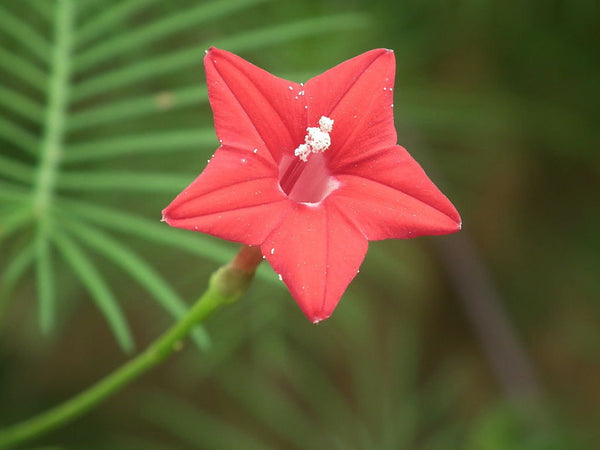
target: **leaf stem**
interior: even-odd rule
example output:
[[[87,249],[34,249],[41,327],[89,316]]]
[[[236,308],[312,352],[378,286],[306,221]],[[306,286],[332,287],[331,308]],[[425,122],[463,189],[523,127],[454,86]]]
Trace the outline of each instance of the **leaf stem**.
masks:
[[[62,156],[62,151],[65,128],[65,118],[68,99],[72,37],[73,18],[74,14],[72,0],[58,0],[55,19],[55,43],[51,63],[52,72],[50,80],[48,104],[45,119],[45,132],[41,143],[39,167],[35,183],[34,208],[39,217],[43,218],[50,205],[56,177],[56,173]]]
[[[231,262],[217,270],[210,278],[208,289],[181,320],[163,334],[142,353],[106,377],[74,397],[44,413],[0,431],[0,449],[6,449],[60,427],[72,421],[99,404],[153,367],[167,359],[180,345],[182,341],[198,323],[202,322],[223,305],[237,301],[247,290],[257,267],[262,260],[259,248],[244,246]]]

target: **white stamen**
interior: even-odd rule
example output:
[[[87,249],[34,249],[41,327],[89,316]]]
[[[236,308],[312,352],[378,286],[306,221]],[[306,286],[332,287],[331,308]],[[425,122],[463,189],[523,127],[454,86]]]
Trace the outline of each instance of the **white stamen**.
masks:
[[[282,275],[280,274],[278,274],[278,277],[280,281],[283,281]]]
[[[319,121],[319,125],[321,130],[328,133],[332,131],[334,120],[329,118],[325,116],[322,116]]]
[[[318,128],[314,127],[310,127],[306,129],[308,133],[305,138],[305,142],[311,149],[313,153],[320,153],[324,151],[330,147],[331,141],[329,133]]]
[[[289,90],[293,90],[293,86],[288,86]]]
[[[273,255],[275,251],[275,248],[273,248],[270,250],[270,254]]]
[[[322,153],[330,147],[331,143],[331,138],[329,134],[332,131],[334,120],[325,116],[321,116],[319,123],[319,127],[307,127],[307,134],[305,137],[305,143],[300,145],[294,152],[295,156],[298,156],[302,161],[307,162],[310,153]]]
[[[256,154],[258,150],[257,148],[254,148],[253,153],[255,153]]]
[[[295,156],[298,156],[302,161],[306,162],[309,154],[313,151],[312,150],[307,144],[301,144],[294,152]]]

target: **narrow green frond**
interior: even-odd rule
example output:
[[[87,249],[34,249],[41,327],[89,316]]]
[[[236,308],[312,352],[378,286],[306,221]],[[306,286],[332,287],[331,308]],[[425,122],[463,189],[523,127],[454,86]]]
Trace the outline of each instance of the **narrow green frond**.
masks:
[[[29,190],[25,189],[21,186],[8,182],[0,181],[0,199],[7,202],[25,202],[31,200],[31,195]]]
[[[132,250],[95,227],[71,218],[67,219],[62,221],[68,229],[94,250],[120,267],[148,291],[167,312],[177,319],[182,318],[187,312],[188,308],[186,304],[165,280],[148,264]],[[209,338],[204,329],[199,325],[193,333],[192,337],[200,348],[206,350],[209,344]]]
[[[34,171],[31,166],[22,163],[10,158],[0,155],[0,175],[6,178],[26,183],[30,183],[34,178]]]
[[[143,396],[142,411],[143,417],[157,427],[187,443],[192,448],[263,450],[267,450],[275,448],[258,439],[258,437],[213,415],[203,411],[197,406],[175,397],[157,391],[147,393]]]
[[[214,0],[208,3],[201,3],[195,7],[183,9],[173,14],[145,25],[137,27],[132,31],[121,34],[113,38],[107,38],[75,58],[74,63],[75,72],[82,72],[111,60],[121,54],[152,43],[167,36],[224,16],[239,10],[252,6],[266,0]]]
[[[224,390],[233,398],[237,399],[243,411],[259,421],[272,432],[287,443],[291,445],[296,442],[301,442],[315,429],[316,423],[314,418],[296,404],[292,395],[279,386],[275,386],[268,380],[256,375],[246,378],[243,384],[239,384],[239,373],[253,374],[252,370],[246,364],[233,359],[222,372],[219,381]]]
[[[53,3],[45,1],[33,0],[28,0],[28,3],[32,9],[36,10],[43,18],[49,21],[53,20],[54,16],[54,8]]]
[[[11,234],[15,232],[28,223],[29,223],[32,217],[32,211],[29,205],[21,205],[9,212],[10,213],[3,212],[0,218],[0,242]]]
[[[38,32],[38,31],[23,21],[18,17],[6,10],[4,6],[0,5],[0,28],[3,32],[12,37],[15,41],[19,42],[41,61],[47,63],[50,52],[50,45]]]
[[[82,25],[76,35],[76,44],[77,48],[94,39],[105,35],[115,27],[123,23],[130,17],[147,8],[158,0],[125,0],[118,2],[114,2],[99,14]]]
[[[11,292],[19,280],[33,263],[36,255],[36,242],[32,242],[23,248],[13,257],[5,268],[0,280],[0,318],[2,317],[2,313],[8,301]]]
[[[100,141],[77,144],[73,144],[68,147],[64,157],[64,163],[85,162],[112,157],[142,153],[146,154],[187,150],[196,150],[200,148],[217,145],[217,140],[213,129],[197,129],[193,130],[183,130],[163,132],[151,132],[135,135],[114,137]]]
[[[73,88],[72,100],[76,103],[91,97],[106,93],[107,91],[156,78],[157,76],[180,71],[194,65],[200,64],[204,55],[204,46],[195,46],[172,52],[165,55],[151,56],[153,57],[129,65],[125,67],[105,72],[76,84]]]
[[[299,20],[293,22],[266,27],[262,27],[258,29],[244,32],[220,39],[214,40],[214,45],[219,47],[238,52],[244,50],[260,48],[268,45],[279,44],[292,40],[304,37],[329,33],[334,32],[355,30],[367,27],[369,24],[368,16],[358,13],[346,13]]]
[[[103,124],[119,122],[125,119],[130,119],[158,113],[164,111],[170,111],[182,107],[206,102],[208,98],[206,86],[198,86],[160,92],[154,94],[112,102],[81,111],[72,113],[68,125],[70,131],[96,126]]]
[[[35,136],[10,121],[0,117],[0,136],[14,145],[32,155],[36,155],[38,151],[38,142]]]
[[[49,232],[46,225],[41,225],[38,229],[35,239],[36,279],[36,287],[38,303],[40,327],[43,333],[48,333],[55,327],[55,297],[54,276],[53,263],[50,244],[48,237]]]
[[[65,190],[88,191],[103,191],[107,190],[112,191],[116,190],[118,191],[148,193],[171,193],[180,191],[188,185],[193,179],[191,175],[187,175],[156,173],[141,173],[121,171],[82,171],[80,172],[63,172],[57,182],[58,187]],[[2,169],[0,164],[0,174]]]
[[[172,228],[160,221],[159,216],[155,221],[107,207],[80,201],[61,199],[58,205],[68,214],[88,220],[98,225],[122,232],[157,243],[175,247],[206,258],[221,264],[228,262],[235,255],[235,250],[208,236]],[[157,209],[157,216],[161,213]]]
[[[30,85],[35,88],[40,92],[44,93],[46,89],[47,77],[45,73],[25,59],[10,52],[0,47],[0,68],[11,74],[17,79],[26,81]]]
[[[0,105],[11,112],[19,115],[36,123],[41,122],[44,112],[43,107],[30,99],[14,90],[8,89],[0,85]]]
[[[225,264],[235,255],[235,249],[209,236],[169,227],[158,220],[154,221],[127,213],[122,212],[112,208],[75,200],[61,199],[57,206],[64,210],[63,213],[82,218],[101,226],[118,231],[159,244],[170,246],[205,258],[220,264]],[[257,277],[281,287],[284,286],[274,274],[267,265],[261,265],[257,271]]]
[[[110,288],[82,248],[64,233],[56,232],[53,235],[53,240],[66,261],[77,275],[94,300],[106,319],[121,348],[128,353],[133,352],[135,345],[130,330],[124,315]]]
[[[78,102],[90,97],[124,86],[154,78],[159,75],[175,72],[192,66],[202,60],[205,48],[212,43],[233,50],[249,49],[286,42],[290,40],[312,35],[344,30],[353,30],[369,25],[365,15],[353,13],[349,13],[302,20],[270,27],[263,27],[257,30],[241,33],[228,38],[205,44],[150,58],[123,68],[114,70],[101,74],[79,84],[73,89],[73,100]]]

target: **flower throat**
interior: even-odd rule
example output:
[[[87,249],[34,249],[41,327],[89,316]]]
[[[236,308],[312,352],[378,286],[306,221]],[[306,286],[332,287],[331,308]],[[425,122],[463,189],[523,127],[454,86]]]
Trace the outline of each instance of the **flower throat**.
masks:
[[[279,181],[281,189],[293,200],[301,203],[316,204],[322,200],[340,185],[330,174],[325,159],[322,154],[331,146],[331,133],[335,121],[323,115],[319,121],[319,127],[308,127],[304,143],[294,150],[294,154],[297,158],[285,158],[280,166],[280,177]]]

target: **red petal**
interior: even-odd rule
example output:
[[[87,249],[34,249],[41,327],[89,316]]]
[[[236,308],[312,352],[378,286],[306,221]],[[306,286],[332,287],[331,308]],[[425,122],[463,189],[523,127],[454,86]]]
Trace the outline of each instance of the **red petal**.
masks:
[[[331,201],[336,203],[354,222],[369,240],[377,240],[391,238],[410,238],[422,235],[435,235],[451,233],[459,230],[461,226],[460,216],[452,204],[437,188],[426,175],[416,161],[401,146],[395,146],[365,158],[349,166],[337,170],[335,177],[341,184],[340,188],[331,194]]]
[[[346,218],[335,205],[326,200],[318,206],[310,206],[291,202],[292,209],[261,246],[262,251],[276,272],[280,274],[291,293],[306,316],[315,323],[330,316],[347,286],[357,273],[367,251],[368,242],[352,223]]]
[[[204,232],[221,238],[251,245],[259,245],[279,222],[287,209],[285,205],[289,201],[279,188],[276,168],[270,157],[266,159],[250,151],[228,147],[221,147],[206,168],[163,212],[163,218],[170,226]]]
[[[214,113],[215,125],[218,137],[226,144],[247,148],[267,148],[277,163],[282,151],[292,152],[304,139],[306,124],[306,112],[302,98],[298,93],[304,89],[298,84],[276,77],[239,57],[223,50],[211,48],[204,59],[207,79],[209,98]]]
[[[392,91],[395,75],[395,59],[392,50],[376,49],[344,62],[307,82],[306,91],[309,113],[308,120],[312,127],[318,123],[319,118],[324,115],[334,120],[334,125],[331,134],[331,148],[326,152],[328,159],[343,158],[346,153],[356,152],[364,148],[375,149],[395,145],[397,137],[393,121],[393,95]]]

